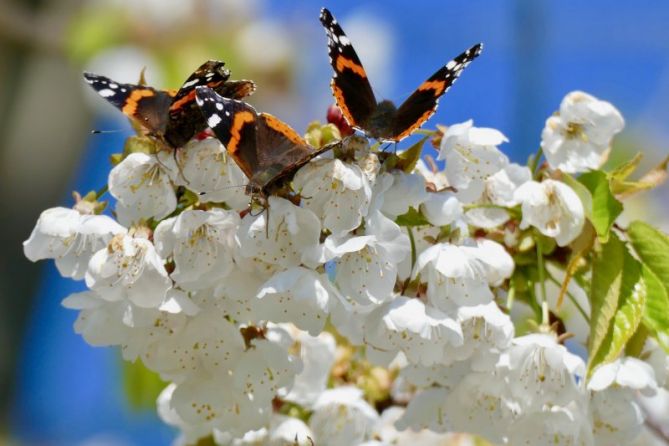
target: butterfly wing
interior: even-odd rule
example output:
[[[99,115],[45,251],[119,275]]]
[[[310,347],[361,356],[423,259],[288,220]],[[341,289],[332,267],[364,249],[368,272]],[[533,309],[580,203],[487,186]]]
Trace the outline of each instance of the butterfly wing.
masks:
[[[403,102],[397,111],[393,128],[393,135],[392,140],[398,141],[408,136],[415,130],[423,125],[435,112],[440,98],[458,78],[462,71],[482,52],[482,44],[477,44],[461,54],[441,68],[422,84],[418,88],[408,99]]]
[[[349,124],[353,127],[362,129],[376,108],[377,103],[365,71],[357,55],[344,31],[329,11],[324,7],[321,11],[320,20],[325,29],[328,39],[328,49],[330,60],[334,73],[331,83],[331,88],[337,104]]]
[[[315,149],[307,144],[305,140],[293,129],[286,123],[267,113],[261,113],[258,120],[257,135],[258,147],[265,149],[259,151],[258,155],[260,168],[253,178],[253,182],[257,184],[263,188],[279,179],[291,174],[319,154],[332,148],[332,146]]]
[[[252,93],[255,89],[255,84],[251,81],[244,80],[240,81],[229,81],[230,72],[224,68],[224,62],[212,60],[206,62],[193,72],[177,92],[169,109],[168,121],[165,130],[165,140],[173,147],[181,147],[186,143],[196,134],[204,130],[207,126],[202,114],[199,110],[195,100],[196,88],[203,86],[211,88],[222,96],[236,99],[240,99]]]
[[[227,152],[235,161],[248,178],[252,179],[259,169],[259,159],[257,154],[256,131],[256,126],[258,119],[258,115],[254,108],[241,101],[222,97],[210,88],[201,86],[196,88],[196,102],[200,109],[208,127],[212,129],[215,135],[226,148]]]
[[[162,133],[167,123],[167,113],[174,96],[168,92],[154,89],[150,87],[133,84],[125,84],[116,82],[104,76],[88,73],[84,73],[85,80],[98,94],[130,118],[138,122],[152,133]]]

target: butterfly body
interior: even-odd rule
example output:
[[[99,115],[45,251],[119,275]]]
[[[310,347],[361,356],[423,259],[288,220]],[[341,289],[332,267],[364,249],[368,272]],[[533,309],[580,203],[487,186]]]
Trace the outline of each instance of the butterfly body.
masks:
[[[118,83],[104,76],[84,72],[85,81],[102,97],[143,128],[150,135],[162,141],[171,148],[178,148],[184,145],[194,136],[206,128],[206,123],[195,102],[195,87],[206,86],[227,97],[242,98],[255,92],[255,84],[248,80],[229,81],[230,73],[221,61],[210,60],[206,62],[190,75],[179,90],[159,90],[145,85]]]
[[[470,48],[439,69],[416,89],[399,107],[389,100],[377,101],[365,70],[350,41],[337,21],[327,9],[322,8],[320,19],[328,37],[328,46],[330,62],[334,72],[331,84],[331,89],[337,105],[341,110],[349,125],[364,132],[367,136],[384,141],[397,142],[408,136],[423,125],[436,111],[439,99],[457,79],[466,66],[480,54],[483,45],[477,44]]]

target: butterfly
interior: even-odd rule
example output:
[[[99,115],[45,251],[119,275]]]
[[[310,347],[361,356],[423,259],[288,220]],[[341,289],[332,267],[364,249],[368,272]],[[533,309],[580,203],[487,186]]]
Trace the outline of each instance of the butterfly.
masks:
[[[334,73],[331,83],[331,88],[337,104],[349,125],[362,131],[369,137],[385,141],[397,142],[407,137],[424,124],[436,111],[439,99],[457,79],[466,66],[482,52],[482,43],[473,46],[442,67],[423,83],[397,108],[393,102],[387,100],[377,101],[370,85],[367,74],[347,36],[329,10],[322,8],[320,16],[320,20],[326,31],[328,38],[328,47],[330,60]]]
[[[224,62],[212,60],[206,62],[191,74],[179,90],[160,90],[142,85],[118,83],[104,76],[84,72],[85,80],[97,93],[122,112],[145,128],[149,134],[161,140],[172,148],[179,148],[208,126],[195,102],[195,87],[206,86],[226,97],[241,99],[255,92],[255,83],[249,80],[228,80],[231,72],[224,68]]]
[[[196,100],[205,118],[208,125],[249,180],[246,190],[248,194],[259,196],[267,196],[271,188],[281,180],[289,176],[318,155],[333,148],[338,142],[332,143],[317,149],[312,147],[293,129],[286,123],[267,113],[259,113],[250,105],[242,101],[224,97],[207,87],[196,87]]]

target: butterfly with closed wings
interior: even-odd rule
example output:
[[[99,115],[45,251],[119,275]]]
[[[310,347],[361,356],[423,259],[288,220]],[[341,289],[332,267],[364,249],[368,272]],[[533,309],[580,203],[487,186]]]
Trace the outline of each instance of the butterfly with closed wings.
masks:
[[[84,72],[85,81],[101,96],[130,118],[141,125],[152,136],[162,141],[173,149],[181,147],[200,132],[206,129],[207,125],[195,101],[195,87],[206,86],[226,97],[240,99],[248,96],[255,91],[255,83],[249,80],[229,80],[230,72],[224,68],[224,62],[212,60],[206,62],[191,74],[179,90],[160,90],[144,85],[118,83],[104,76]]]
[[[266,197],[274,186],[320,154],[335,147],[339,142],[332,143],[319,148],[312,147],[293,129],[286,123],[267,113],[259,113],[250,105],[241,101],[223,97],[208,87],[196,87],[197,101],[208,125],[249,180],[246,190],[248,194],[262,197]]]

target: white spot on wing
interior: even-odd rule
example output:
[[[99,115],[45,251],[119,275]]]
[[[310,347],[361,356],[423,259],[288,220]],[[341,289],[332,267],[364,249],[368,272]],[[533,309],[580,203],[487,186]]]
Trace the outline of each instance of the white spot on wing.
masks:
[[[215,127],[222,121],[221,117],[216,114],[213,114],[208,118],[207,123],[210,128],[214,128]]]
[[[196,78],[183,84],[182,88],[188,88],[198,84],[200,80],[201,79]]]
[[[101,96],[105,98],[110,97],[115,95],[115,91],[106,88],[106,89],[99,90],[98,92]]]

